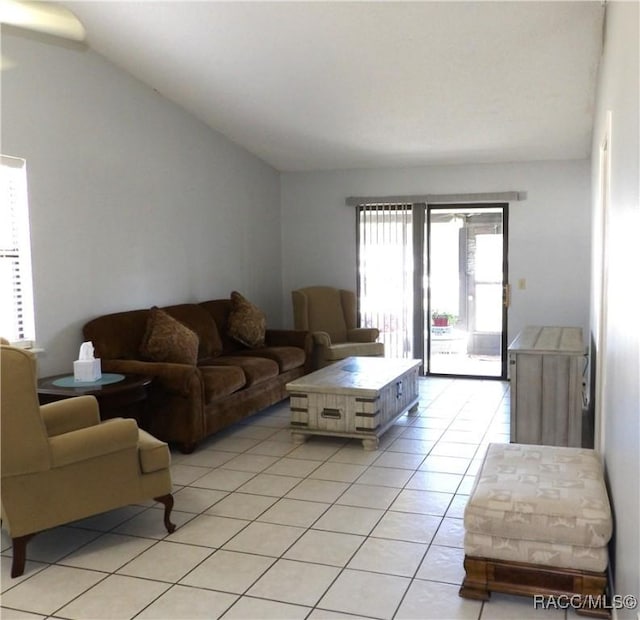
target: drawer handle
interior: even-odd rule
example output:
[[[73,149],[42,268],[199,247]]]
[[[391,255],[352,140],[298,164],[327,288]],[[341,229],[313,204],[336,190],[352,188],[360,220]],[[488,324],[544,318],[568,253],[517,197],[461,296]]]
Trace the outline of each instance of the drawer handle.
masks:
[[[396,398],[398,398],[402,396],[403,392],[403,382],[401,381],[397,381],[396,384]]]
[[[329,408],[324,408],[321,414],[321,417],[325,418],[336,419],[340,419],[342,416],[341,410],[337,409]]]

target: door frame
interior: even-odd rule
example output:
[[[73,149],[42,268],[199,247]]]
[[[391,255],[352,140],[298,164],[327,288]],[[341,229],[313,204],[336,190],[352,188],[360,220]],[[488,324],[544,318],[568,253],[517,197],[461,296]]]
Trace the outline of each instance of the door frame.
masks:
[[[607,412],[605,405],[608,389],[604,364],[608,347],[607,339],[609,322],[608,317],[609,255],[611,153],[611,135],[612,113],[607,111],[603,137],[600,145],[598,178],[599,186],[597,209],[596,236],[600,244],[599,251],[596,251],[596,268],[599,272],[595,279],[599,287],[598,296],[600,300],[594,303],[597,308],[597,317],[596,321],[597,335],[595,345],[597,350],[591,352],[591,364],[590,373],[595,374],[594,381],[595,385],[593,399],[594,448],[603,456],[605,452],[605,447]]]
[[[424,372],[426,376],[503,380],[507,379],[508,310],[510,303],[510,289],[508,271],[509,265],[508,261],[509,203],[455,203],[427,204],[425,216],[425,240],[424,253],[425,273],[429,284],[425,292],[423,284],[420,293],[427,302],[422,317],[423,328],[422,329],[423,341],[427,340],[426,349],[420,348],[424,362]],[[502,209],[502,235],[503,239],[502,266],[502,306],[501,363],[501,370],[500,375],[489,375],[438,373],[431,370],[431,332],[429,318],[432,310],[431,297],[431,269],[432,265],[430,244],[431,236],[431,213],[438,210],[451,209],[458,209],[468,211],[487,209],[487,208]]]

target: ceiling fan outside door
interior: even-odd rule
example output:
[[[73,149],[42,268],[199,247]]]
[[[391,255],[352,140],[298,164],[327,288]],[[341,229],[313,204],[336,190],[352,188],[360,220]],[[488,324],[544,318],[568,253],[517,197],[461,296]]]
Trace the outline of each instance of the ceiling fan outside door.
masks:
[[[76,41],[84,41],[86,34],[85,29],[79,20],[71,11],[56,3],[44,1],[18,0],[0,0],[0,23]]]

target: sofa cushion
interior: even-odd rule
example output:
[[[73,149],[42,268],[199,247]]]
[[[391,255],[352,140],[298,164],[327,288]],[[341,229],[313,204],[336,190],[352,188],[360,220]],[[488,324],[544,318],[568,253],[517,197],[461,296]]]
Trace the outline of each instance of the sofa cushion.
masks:
[[[229,395],[243,388],[247,384],[245,374],[239,366],[226,365],[210,366],[205,366],[199,366],[204,386],[205,398],[205,403],[209,403],[215,400]]]
[[[199,336],[198,359],[206,358],[216,356],[222,353],[223,346],[217,326],[213,318],[203,307],[198,304],[191,304],[189,303],[170,306],[161,308],[168,314],[190,329]]]
[[[231,292],[232,309],[228,321],[228,331],[230,336],[241,343],[252,348],[262,347],[264,345],[266,326],[266,318],[263,312],[257,307],[236,291]]]
[[[95,348],[95,356],[103,360],[116,359],[140,359],[140,345],[145,333],[149,315],[149,309],[139,309],[113,313],[97,317],[86,323],[83,329],[84,340],[92,342]]]
[[[262,383],[278,376],[279,372],[279,368],[278,363],[270,359],[265,358],[241,355],[235,355],[233,356],[223,356],[207,361],[213,366],[235,366],[241,368],[246,378],[246,386],[249,387]]]
[[[150,311],[146,329],[140,348],[140,353],[145,359],[158,362],[168,362],[195,365],[197,361],[199,341],[197,334],[162,310],[154,306]]]
[[[232,306],[230,299],[217,299],[199,303],[199,306],[203,308],[212,318],[216,324],[223,346],[223,355],[232,354],[236,351],[241,350],[245,350],[244,346],[230,336],[228,330],[228,318],[231,312]]]
[[[238,355],[260,357],[270,359],[278,363],[280,373],[305,365],[306,356],[305,352],[302,348],[287,346],[274,346],[255,349],[245,350],[235,354]]]

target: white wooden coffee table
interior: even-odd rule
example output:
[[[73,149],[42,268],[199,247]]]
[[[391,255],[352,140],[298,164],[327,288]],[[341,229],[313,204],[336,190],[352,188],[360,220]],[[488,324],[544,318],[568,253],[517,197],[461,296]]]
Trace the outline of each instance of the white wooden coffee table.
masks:
[[[292,440],[301,445],[309,435],[327,435],[362,439],[364,450],[377,450],[380,436],[406,411],[413,415],[418,409],[418,381],[420,360],[367,357],[350,357],[290,382],[286,386],[290,400]]]

